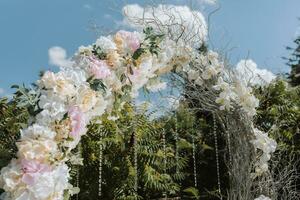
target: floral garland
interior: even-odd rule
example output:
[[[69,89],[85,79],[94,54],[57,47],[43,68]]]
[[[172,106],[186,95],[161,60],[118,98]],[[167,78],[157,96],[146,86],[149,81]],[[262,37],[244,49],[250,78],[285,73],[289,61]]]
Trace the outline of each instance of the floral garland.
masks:
[[[34,122],[27,128],[21,131],[21,138],[17,143],[18,150],[17,159],[13,159],[8,166],[1,169],[0,185],[5,191],[2,198],[6,200],[62,200],[67,195],[73,195],[77,190],[67,181],[70,177],[69,169],[66,162],[71,160],[71,150],[77,146],[82,136],[86,134],[88,123],[97,123],[97,118],[105,113],[113,120],[117,118],[116,111],[121,109],[123,105],[131,99],[137,97],[139,89],[144,88],[154,91],[162,89],[167,85],[160,80],[160,75],[173,71],[179,72],[196,85],[200,85],[207,81],[216,77],[217,81],[213,88],[220,96],[215,100],[220,106],[220,110],[231,110],[234,105],[240,106],[245,113],[250,117],[254,116],[259,101],[252,95],[251,89],[237,80],[233,83],[226,82],[222,79],[224,67],[223,63],[219,61],[218,54],[212,51],[199,55],[198,51],[179,40],[175,42],[162,34],[157,33],[151,28],[146,28],[142,33],[136,32],[119,31],[114,35],[99,38],[93,45],[80,47],[68,66],[61,67],[60,71],[56,73],[46,71],[37,83],[41,94],[38,105],[41,110],[34,118]],[[257,165],[257,172],[263,172],[267,170],[267,163],[270,158],[270,154],[276,150],[276,143],[265,134],[254,127],[255,139],[251,141],[256,149],[260,149],[263,153]],[[189,65],[191,60],[195,60],[205,68],[194,68]]]

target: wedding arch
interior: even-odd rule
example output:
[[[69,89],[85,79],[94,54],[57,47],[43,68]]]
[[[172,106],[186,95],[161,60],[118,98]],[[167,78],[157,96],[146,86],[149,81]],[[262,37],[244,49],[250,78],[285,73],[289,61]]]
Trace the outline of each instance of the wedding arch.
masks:
[[[270,156],[276,149],[276,142],[265,133],[254,127],[252,120],[259,102],[252,93],[252,89],[246,85],[226,63],[218,53],[204,48],[205,39],[207,34],[207,26],[202,15],[198,12],[192,12],[186,7],[171,7],[159,5],[160,12],[171,12],[162,20],[155,17],[153,13],[143,10],[147,17],[130,16],[129,10],[134,7],[126,6],[127,19],[138,27],[140,31],[131,32],[122,30],[108,36],[102,36],[91,45],[79,47],[72,59],[62,65],[57,73],[46,71],[37,82],[40,95],[37,102],[39,110],[33,116],[29,126],[21,131],[21,138],[16,144],[18,148],[17,158],[12,160],[9,165],[1,170],[0,185],[5,191],[4,200],[62,200],[66,194],[71,195],[75,193],[74,187],[69,183],[69,168],[65,163],[71,159],[70,153],[78,144],[82,136],[86,134],[88,123],[101,123],[98,116],[107,115],[109,120],[117,120],[119,111],[126,103],[137,97],[140,89],[145,88],[151,91],[163,89],[167,85],[161,80],[162,75],[170,74],[178,80],[185,83],[186,91],[184,97],[193,101],[197,101],[197,109],[208,111],[219,125],[228,139],[227,145],[230,152],[228,162],[230,173],[231,186],[230,199],[244,199],[247,188],[256,188],[271,195],[272,193],[266,184],[260,184],[268,175],[268,163]],[[175,9],[187,9],[192,15],[178,17]],[[232,151],[231,144],[236,148]]]

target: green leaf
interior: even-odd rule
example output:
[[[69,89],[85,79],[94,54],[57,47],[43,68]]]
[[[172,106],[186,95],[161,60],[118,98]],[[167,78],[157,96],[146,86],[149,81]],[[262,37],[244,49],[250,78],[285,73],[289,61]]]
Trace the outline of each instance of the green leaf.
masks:
[[[89,78],[88,81],[90,85],[91,89],[93,89],[95,91],[103,91],[101,92],[106,93],[106,89],[107,89],[106,85],[103,83],[101,79],[97,79]]]

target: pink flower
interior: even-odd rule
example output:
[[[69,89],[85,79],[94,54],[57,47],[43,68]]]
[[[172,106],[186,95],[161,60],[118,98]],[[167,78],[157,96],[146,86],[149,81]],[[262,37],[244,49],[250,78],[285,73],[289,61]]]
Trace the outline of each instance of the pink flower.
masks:
[[[39,175],[40,174],[45,172],[49,172],[51,171],[51,167],[49,165],[40,163],[40,162],[33,160],[29,160],[23,159],[21,162],[22,170],[24,174],[23,173],[22,181],[27,184],[29,185],[33,185],[35,183],[36,179]]]
[[[118,34],[122,37],[122,39],[126,42],[128,47],[134,52],[140,47],[140,42],[138,37],[136,33],[132,32],[130,32],[122,30],[117,33]]]
[[[73,137],[77,137],[82,133],[85,131],[86,123],[86,119],[84,114],[78,106],[74,106],[70,108],[68,114],[70,118],[71,122],[71,127],[72,129],[70,135]]]
[[[91,62],[90,65],[90,70],[93,75],[98,79],[102,79],[107,77],[111,75],[111,72],[108,65],[107,64],[104,60],[100,60],[93,57],[91,57],[89,58]]]

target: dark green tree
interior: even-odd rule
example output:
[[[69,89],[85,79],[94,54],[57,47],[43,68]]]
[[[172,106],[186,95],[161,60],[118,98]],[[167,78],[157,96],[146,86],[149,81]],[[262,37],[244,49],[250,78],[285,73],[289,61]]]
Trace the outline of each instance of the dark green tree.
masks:
[[[289,47],[287,47],[287,49],[292,51],[291,56],[288,58],[284,58],[288,60],[287,64],[291,67],[291,71],[289,75],[290,81],[290,82],[293,86],[300,85],[300,34],[294,41],[294,42],[296,46],[295,48]]]

